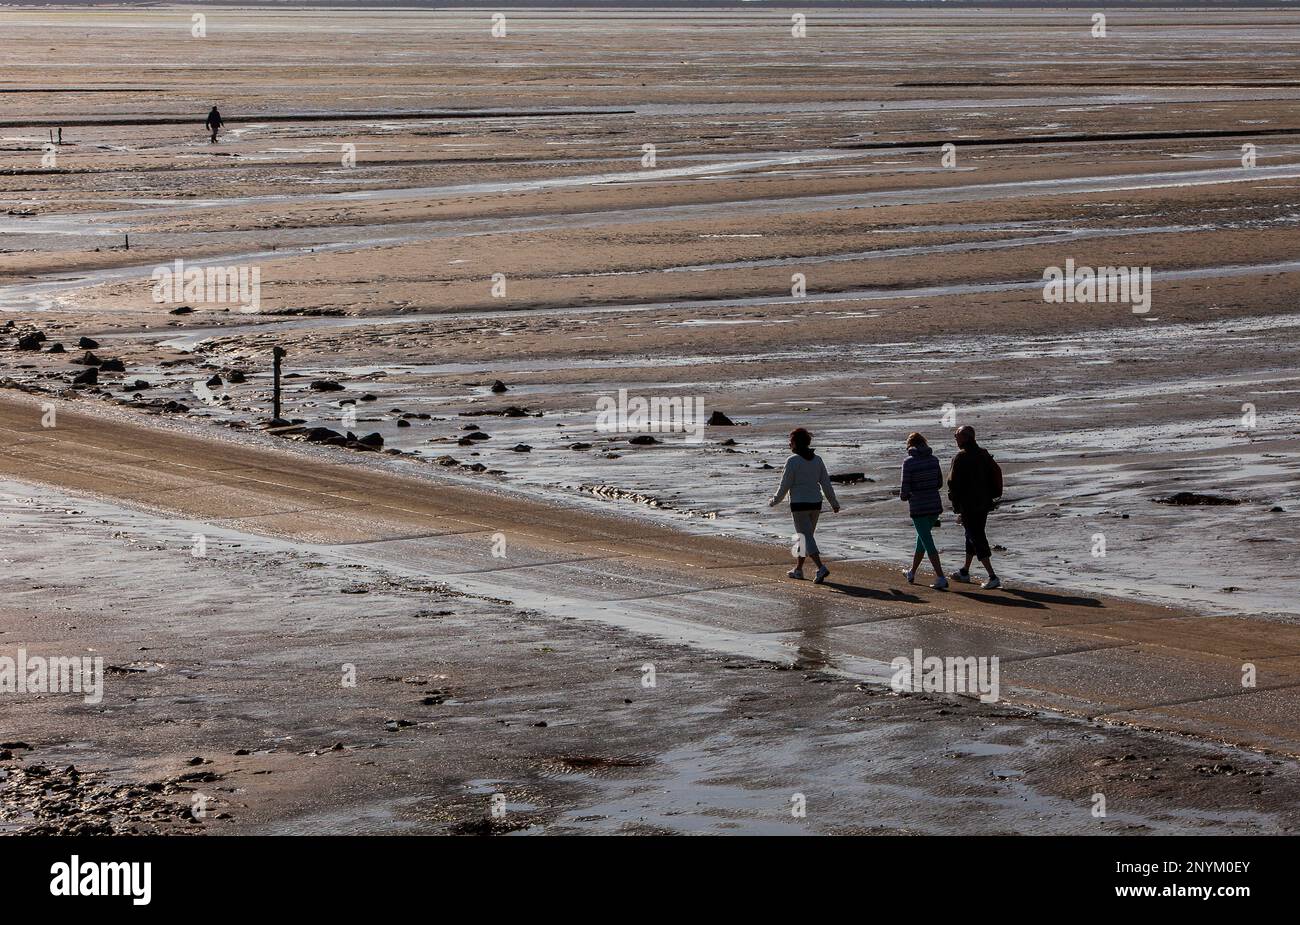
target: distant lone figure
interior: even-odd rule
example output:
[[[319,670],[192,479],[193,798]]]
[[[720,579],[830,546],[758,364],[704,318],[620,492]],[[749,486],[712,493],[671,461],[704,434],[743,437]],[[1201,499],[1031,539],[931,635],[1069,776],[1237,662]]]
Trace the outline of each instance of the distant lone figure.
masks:
[[[210,143],[216,143],[218,138],[218,131],[224,124],[223,120],[216,106],[214,105],[207,117],[205,125],[211,132]]]
[[[908,582],[914,583],[916,571],[927,553],[937,579],[929,587],[941,590],[947,589],[948,581],[944,576],[937,547],[932,535],[932,529],[938,525],[942,507],[940,492],[944,482],[942,468],[923,435],[913,432],[907,439],[907,457],[903,463],[901,473],[900,499],[909,502],[909,511],[916,533],[916,543],[912,566],[904,573]]]
[[[973,559],[978,558],[987,572],[988,579],[980,586],[985,589],[996,589],[1002,586],[991,562],[991,548],[986,535],[987,518],[996,501],[1002,494],[1002,480],[1000,468],[989,452],[976,443],[974,428],[965,425],[955,431],[954,438],[959,448],[951,463],[948,481],[948,495],[953,511],[957,513],[965,532],[965,565],[952,576],[956,581],[971,582],[970,569]]]
[[[788,493],[794,526],[800,544],[797,566],[787,573],[790,578],[802,580],[805,557],[810,557],[817,566],[814,582],[822,583],[829,574],[829,570],[822,562],[814,534],[822,507],[823,492],[834,512],[838,513],[840,508],[824,462],[811,448],[812,436],[805,428],[798,428],[790,433],[789,444],[793,454],[787,459],[778,491],[769,502],[769,506],[777,506]]]

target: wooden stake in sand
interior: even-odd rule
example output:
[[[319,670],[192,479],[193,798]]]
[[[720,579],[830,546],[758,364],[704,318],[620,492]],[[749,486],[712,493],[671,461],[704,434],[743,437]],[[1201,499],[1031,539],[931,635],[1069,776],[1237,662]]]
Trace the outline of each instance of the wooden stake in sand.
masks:
[[[281,361],[286,356],[286,352],[282,347],[276,346],[272,350],[273,364],[273,423],[281,422]]]

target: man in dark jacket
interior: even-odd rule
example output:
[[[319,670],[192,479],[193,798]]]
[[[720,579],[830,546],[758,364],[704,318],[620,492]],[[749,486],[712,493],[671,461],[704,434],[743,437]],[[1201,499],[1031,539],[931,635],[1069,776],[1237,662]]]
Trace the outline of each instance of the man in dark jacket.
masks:
[[[988,573],[988,579],[980,586],[985,589],[996,589],[1002,586],[991,562],[991,549],[986,534],[987,518],[1001,492],[997,467],[991,455],[976,443],[974,428],[965,425],[954,432],[954,436],[959,449],[952,460],[948,480],[948,494],[952,508],[958,515],[965,532],[965,565],[951,576],[957,581],[971,582],[970,569],[973,559],[978,558]]]
[[[208,115],[205,125],[211,131],[210,143],[217,143],[218,130],[225,124],[215,104]]]

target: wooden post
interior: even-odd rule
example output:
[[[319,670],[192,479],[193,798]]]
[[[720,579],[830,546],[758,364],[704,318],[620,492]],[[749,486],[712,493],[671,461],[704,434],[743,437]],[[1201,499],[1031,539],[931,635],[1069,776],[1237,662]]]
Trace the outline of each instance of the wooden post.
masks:
[[[129,234],[124,234],[124,244],[125,250],[129,251],[130,247],[129,242]]]
[[[276,345],[272,350],[273,362],[273,419],[277,422],[281,420],[281,361],[287,352],[282,348]]]

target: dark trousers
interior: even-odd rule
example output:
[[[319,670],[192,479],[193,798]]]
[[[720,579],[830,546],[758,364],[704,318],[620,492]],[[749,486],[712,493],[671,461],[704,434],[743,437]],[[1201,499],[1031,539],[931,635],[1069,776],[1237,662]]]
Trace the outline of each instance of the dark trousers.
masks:
[[[965,550],[967,555],[982,560],[990,558],[991,550],[986,534],[986,525],[989,511],[977,511],[963,510],[961,516],[965,534]]]

